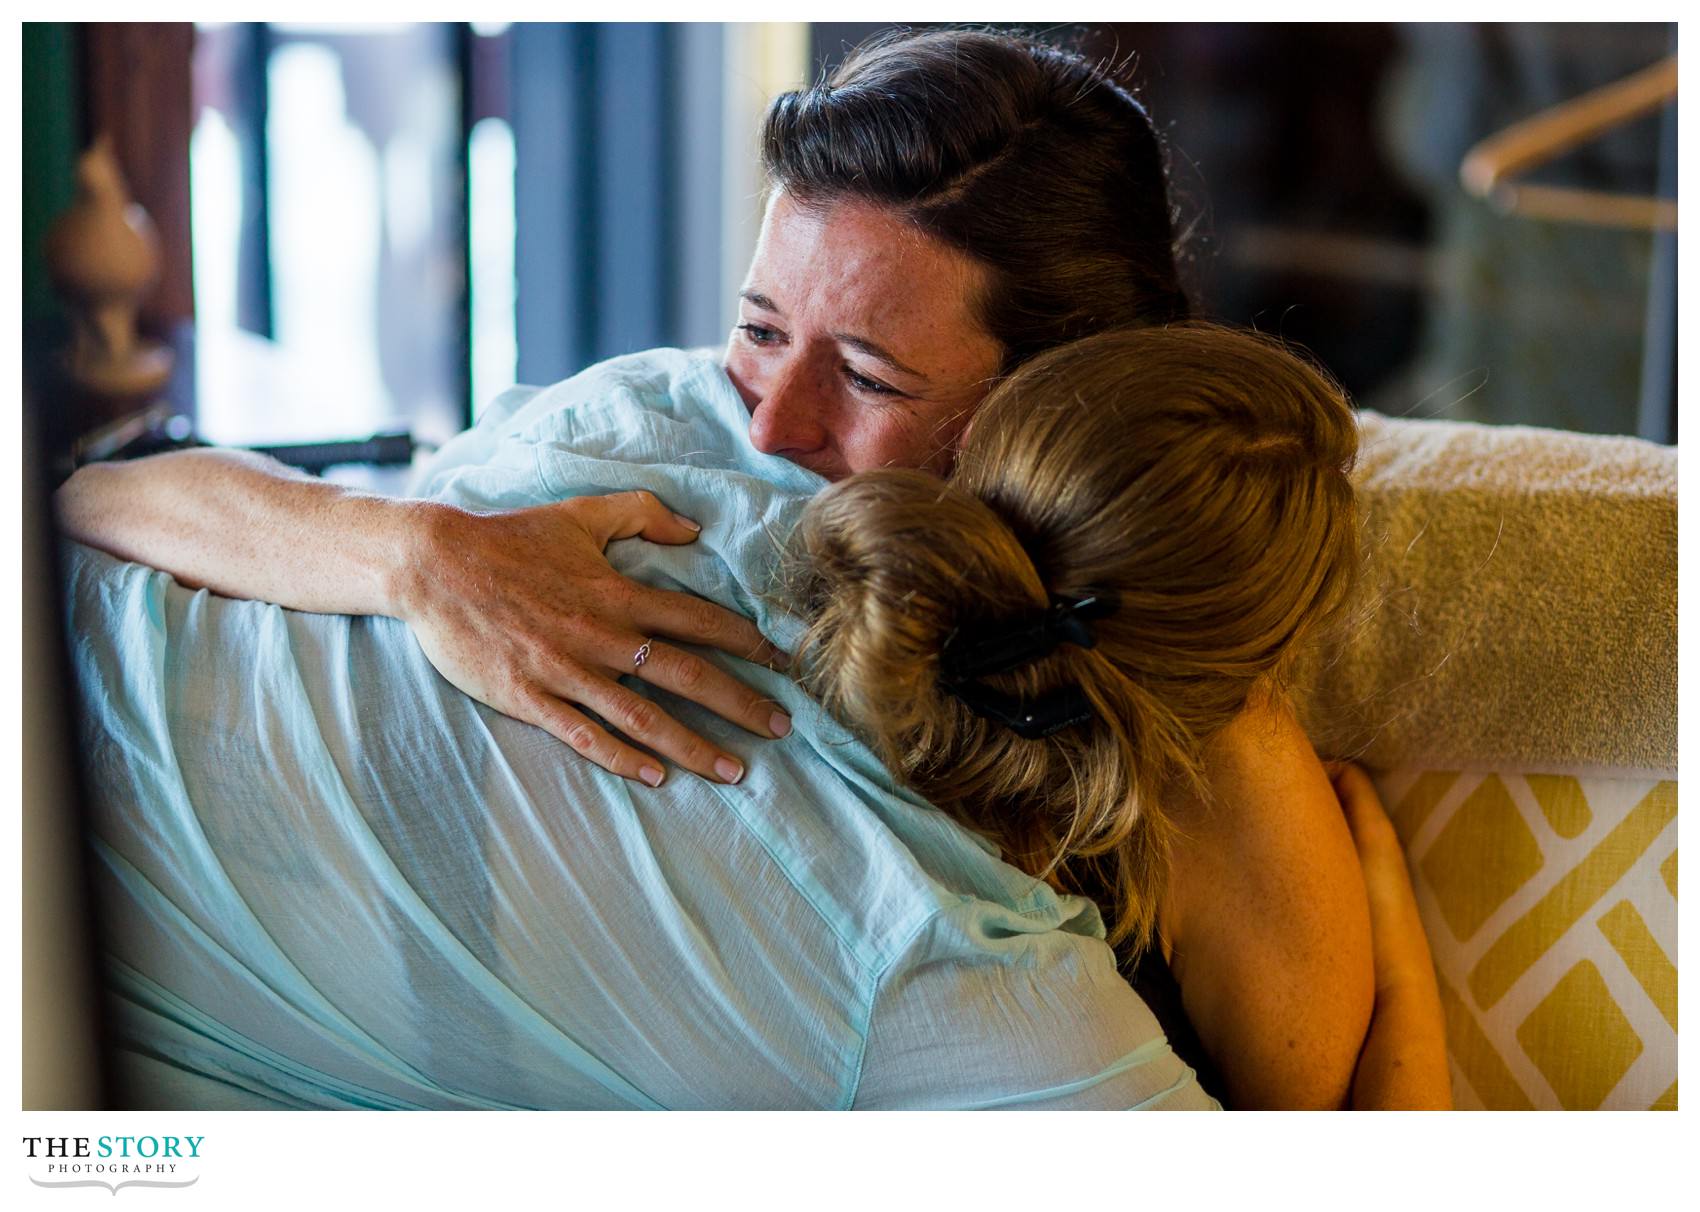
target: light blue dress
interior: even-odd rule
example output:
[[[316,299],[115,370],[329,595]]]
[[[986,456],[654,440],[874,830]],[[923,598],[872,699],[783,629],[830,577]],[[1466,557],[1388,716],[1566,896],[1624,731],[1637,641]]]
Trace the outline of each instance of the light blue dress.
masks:
[[[659,791],[607,776],[548,735],[476,704],[437,675],[404,625],[391,619],[310,615],[184,589],[164,574],[72,545],[67,549],[69,627],[81,698],[97,884],[108,902],[109,985],[122,1070],[141,1101],[155,1105],[393,1108],[1113,1108],[1214,1106],[1115,967],[1094,905],[1058,894],[1001,861],[993,846],[898,787],[869,752],[780,673],[714,656],[793,713],[793,734],[767,743],[677,699],[667,709],[749,763],[739,786],[715,785],[675,769]],[[800,627],[768,598],[775,553],[820,479],[747,444],[747,412],[721,369],[705,355],[659,350],[606,363],[549,389],[510,392],[429,467],[420,494],[483,509],[642,487],[706,525],[699,542],[678,549],[625,540],[608,549],[615,566],[652,584],[695,592],[752,616],[783,645]]]

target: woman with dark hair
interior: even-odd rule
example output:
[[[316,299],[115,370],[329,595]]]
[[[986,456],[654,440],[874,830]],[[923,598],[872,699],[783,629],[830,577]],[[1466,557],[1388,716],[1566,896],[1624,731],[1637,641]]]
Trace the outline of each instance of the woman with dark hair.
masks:
[[[879,466],[948,467],[961,426],[1001,375],[1032,353],[1099,330],[1185,318],[1189,308],[1175,274],[1173,226],[1159,141],[1143,108],[1098,65],[1037,40],[976,30],[892,35],[858,51],[828,80],[776,99],[762,128],[763,159],[775,186],[723,364],[749,410],[752,444],[832,479]],[[645,707],[620,682],[639,643],[653,641],[639,679],[703,705],[761,737],[783,735],[785,721],[727,672],[657,637],[764,660],[776,655],[744,618],[613,576],[569,507],[532,517],[461,515],[329,485],[252,455],[206,449],[79,471],[59,495],[63,524],[75,536],[226,594],[311,610],[403,617],[446,678],[497,709],[550,731],[605,768],[634,779],[661,768],[638,744],[706,778],[735,778],[743,760]],[[688,522],[657,518],[661,538],[688,539]],[[624,739],[596,725],[579,707],[620,722]]]
[[[985,329],[1002,347],[1005,374],[1035,354],[1094,332],[1187,319],[1191,307],[1177,279],[1172,216],[1162,147],[1141,105],[1100,69],[1057,47],[1004,35],[945,32],[923,35],[893,34],[858,47],[828,81],[777,97],[764,120],[760,150],[769,181],[795,203],[822,208],[851,198],[873,204],[982,264],[988,275],[976,311]]]
[[[975,409],[995,382],[1046,348],[1115,326],[1174,322],[1187,312],[1173,269],[1172,225],[1157,142],[1143,110],[1102,72],[1069,53],[1008,35],[947,31],[892,39],[855,54],[829,82],[776,100],[764,129],[764,156],[775,186],[720,381],[747,415],[747,455],[777,456],[828,481],[888,466],[948,470]],[[658,787],[666,778],[659,761],[596,724],[586,710],[725,790],[773,763],[746,767],[699,704],[761,735],[784,738],[794,723],[774,680],[743,667],[740,676],[658,638],[703,642],[758,658],[775,655],[752,625],[726,608],[739,594],[711,603],[626,580],[601,550],[614,538],[689,543],[697,526],[651,499],[617,504],[587,496],[594,481],[544,477],[555,505],[516,510],[511,495],[480,493],[469,459],[527,458],[482,424],[458,448],[460,491],[443,500],[389,500],[343,491],[230,452],[193,452],[79,472],[60,494],[61,519],[72,536],[229,596],[266,599],[302,610],[403,618],[438,671],[480,701],[546,729],[607,770]],[[1171,887],[1211,891],[1185,901],[1188,948],[1173,955],[1186,1005],[1238,1104],[1339,1105],[1345,1098],[1374,995],[1363,885],[1331,785],[1280,698],[1260,691],[1242,702],[1210,762],[1193,754],[1211,808],[1189,819],[1173,858]],[[659,440],[647,413],[615,412],[610,459]],[[617,676],[678,693],[689,730]],[[530,397],[491,417],[540,421],[545,402]],[[981,897],[992,895],[954,858],[942,868]],[[1129,884],[1117,873],[1097,891],[1118,905]],[[751,527],[756,518],[708,518],[714,529]],[[1053,942],[1044,953],[1066,969],[1075,962]],[[1040,916],[1067,931],[1060,901]],[[1152,884],[1135,933],[1150,931]],[[929,942],[963,963],[962,943]],[[924,836],[898,830],[906,846],[927,848]],[[1058,874],[1041,848],[1038,874]],[[658,386],[639,393],[659,409]]]

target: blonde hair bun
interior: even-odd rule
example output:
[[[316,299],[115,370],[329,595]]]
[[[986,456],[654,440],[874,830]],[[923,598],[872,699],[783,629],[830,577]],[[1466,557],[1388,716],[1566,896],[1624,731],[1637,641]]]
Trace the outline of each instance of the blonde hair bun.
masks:
[[[884,470],[847,478],[810,502],[791,544],[791,584],[810,622],[801,650],[804,683],[835,713],[862,732],[896,774],[942,809],[1002,844],[1008,860],[1061,887],[1098,896],[1116,940],[1147,943],[1166,870],[1168,823],[1160,804],[1179,784],[1201,790],[1202,746],[1244,707],[1255,686],[1281,678],[1301,641],[1337,614],[1356,572],[1357,542],[1350,472],[1356,449],[1356,420],[1342,391],[1318,368],[1266,337],[1213,326],[1190,324],[1098,334],[1032,359],[980,405],[949,482],[920,471]],[[1032,740],[975,714],[940,684],[940,653],[953,634],[1025,625],[1053,602],[1102,591],[1118,599],[1115,613],[1093,621],[1094,648],[1065,644],[1027,665],[982,679],[989,689],[1026,700],[1076,685],[1094,709],[1087,722]]]

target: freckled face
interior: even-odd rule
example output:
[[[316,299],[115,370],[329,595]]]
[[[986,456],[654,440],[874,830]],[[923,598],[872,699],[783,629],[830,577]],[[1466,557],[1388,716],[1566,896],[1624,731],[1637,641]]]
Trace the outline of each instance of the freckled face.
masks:
[[[848,201],[817,207],[802,206],[779,191],[768,206],[756,252],[740,295],[739,322],[729,340],[724,366],[751,412],[751,440],[759,450],[783,456],[833,481],[859,471],[888,466],[948,470],[962,430],[999,370],[1003,349],[972,313],[987,272],[973,260],[872,204]]]

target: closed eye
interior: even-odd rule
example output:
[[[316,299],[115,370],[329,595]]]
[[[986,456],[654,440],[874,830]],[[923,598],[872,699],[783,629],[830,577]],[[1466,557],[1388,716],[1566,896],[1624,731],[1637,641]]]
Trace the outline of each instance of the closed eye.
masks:
[[[863,375],[847,364],[843,369],[847,380],[856,390],[875,395],[899,396],[905,394],[890,386]]]

